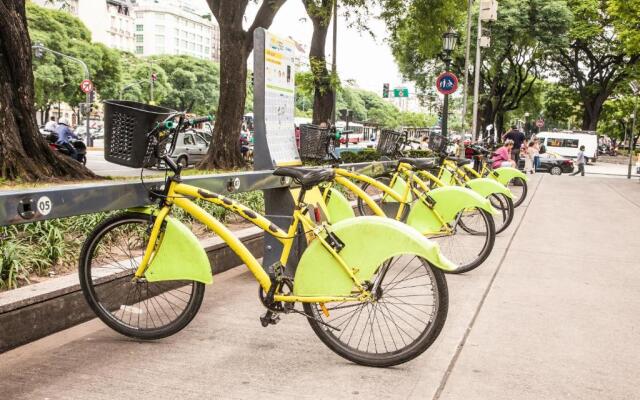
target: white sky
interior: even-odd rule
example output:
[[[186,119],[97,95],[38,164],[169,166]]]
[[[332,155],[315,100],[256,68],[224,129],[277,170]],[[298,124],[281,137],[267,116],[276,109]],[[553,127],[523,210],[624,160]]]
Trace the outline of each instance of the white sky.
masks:
[[[343,82],[349,79],[354,79],[359,87],[381,94],[383,83],[390,83],[391,88],[403,85],[398,69],[389,47],[384,40],[389,36],[384,23],[372,17],[367,27],[376,35],[375,39],[367,32],[360,33],[354,28],[348,28],[345,18],[338,15],[338,39],[337,62],[339,75]],[[294,39],[309,46],[311,41],[313,28],[301,0],[287,0],[279,11],[269,31],[279,36],[286,37],[290,36]],[[326,46],[327,61],[331,63],[332,43],[332,27],[330,27]],[[258,8],[255,3],[250,2],[247,12],[247,18],[252,18],[244,23],[249,24]],[[208,9],[205,0],[191,0],[196,5]]]

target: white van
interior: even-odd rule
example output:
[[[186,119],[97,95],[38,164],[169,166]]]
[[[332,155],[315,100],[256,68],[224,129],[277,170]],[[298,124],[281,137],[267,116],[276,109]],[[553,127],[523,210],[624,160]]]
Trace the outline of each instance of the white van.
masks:
[[[594,162],[597,160],[598,138],[596,132],[582,132],[561,131],[557,132],[541,132],[535,136],[540,140],[540,144],[545,146],[546,151],[556,153],[562,156],[567,157],[576,158],[580,146],[585,146],[585,155],[590,162]]]

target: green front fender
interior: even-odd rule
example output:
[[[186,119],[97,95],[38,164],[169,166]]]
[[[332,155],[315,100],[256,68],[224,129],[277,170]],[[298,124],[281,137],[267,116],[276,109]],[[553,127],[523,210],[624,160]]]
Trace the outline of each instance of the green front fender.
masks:
[[[328,221],[330,224],[334,224],[345,219],[354,218],[355,214],[350,203],[340,191],[331,187],[327,187],[323,194],[323,198],[326,208]]]
[[[444,223],[451,223],[461,211],[471,208],[480,208],[492,213],[495,211],[491,205],[490,201],[476,192],[467,188],[455,186],[449,186],[435,189],[424,195],[412,205],[411,210],[407,218],[406,223],[416,229],[423,234],[434,234],[440,232]],[[433,204],[433,208],[429,207],[429,203]]]
[[[173,217],[165,217],[165,229],[161,234],[157,248],[145,273],[145,277],[149,282],[181,280],[194,281],[210,284],[213,280],[209,259],[200,242],[190,229]],[[151,214],[155,213],[156,209],[150,208],[138,208],[130,211]]]
[[[396,174],[393,184],[391,188],[398,196],[402,197],[407,190],[408,183],[400,176]],[[397,203],[397,201],[391,196],[385,193],[381,201],[383,203]],[[409,189],[407,200],[405,201],[412,202],[412,195]]]
[[[486,178],[479,178],[473,179],[465,183],[471,189],[482,196],[486,198],[492,194],[500,193],[510,198],[513,198],[511,191],[498,181],[492,179]]]
[[[442,255],[437,244],[421,235],[414,229],[400,222],[387,218],[369,216],[342,220],[331,227],[332,232],[346,245],[339,253],[349,267],[356,269],[355,275],[360,282],[372,279],[373,275],[381,264],[392,257],[404,254],[415,254],[427,260],[436,267],[448,271],[454,270],[457,266]],[[294,282],[294,294],[300,296],[350,296],[355,284],[344,269],[319,240],[313,240],[303,254],[297,267]]]
[[[512,179],[517,177],[523,179],[524,181],[528,181],[527,177],[524,173],[517,169],[512,167],[501,167],[492,171],[489,175],[489,177],[496,180],[506,186]]]

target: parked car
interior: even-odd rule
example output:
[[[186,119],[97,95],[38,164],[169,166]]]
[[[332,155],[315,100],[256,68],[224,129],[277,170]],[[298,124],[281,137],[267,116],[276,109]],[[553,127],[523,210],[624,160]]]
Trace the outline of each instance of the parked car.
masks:
[[[174,161],[184,166],[192,165],[202,160],[205,156],[207,152],[209,144],[199,134],[192,130],[187,130],[189,131],[180,132],[177,139],[175,148],[173,152],[170,156]]]
[[[208,143],[208,144],[211,143],[212,139],[212,131],[202,130],[194,130],[194,132]]]
[[[553,175],[560,175],[563,173],[572,173],[574,170],[574,162],[570,159],[559,155],[559,154],[551,152],[547,152],[540,155],[540,166],[537,170],[537,172],[547,172]],[[518,164],[518,168],[522,170],[524,169],[524,159],[520,159]]]

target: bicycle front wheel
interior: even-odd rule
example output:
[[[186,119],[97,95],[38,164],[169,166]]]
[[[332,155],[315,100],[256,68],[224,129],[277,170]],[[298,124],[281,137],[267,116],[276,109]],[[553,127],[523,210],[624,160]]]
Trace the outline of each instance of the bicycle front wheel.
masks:
[[[79,272],[80,283],[84,297],[97,316],[108,326],[121,334],[140,339],[158,339],[172,335],[184,328],[195,316],[203,300],[204,284],[193,281],[173,281],[149,282],[144,279],[133,281],[133,275],[138,267],[149,239],[149,234],[152,224],[149,215],[129,212],[109,218],[97,226],[85,242],[80,255]]]
[[[476,268],[482,264],[490,254],[494,246],[496,234],[493,217],[485,210],[478,208],[471,208],[462,211],[457,217],[454,223],[452,234],[430,237],[430,239],[435,241],[440,245],[440,249],[443,255],[458,266],[457,270],[444,272],[449,273],[458,274],[468,272]]]
[[[492,205],[497,211],[493,216],[496,234],[503,232],[512,222],[514,215],[514,204],[512,199],[501,193],[495,193],[488,196],[488,198]]]
[[[319,304],[304,303],[303,307],[311,327],[324,344],[339,355],[355,363],[375,367],[387,367],[407,362],[426,351],[438,336],[445,322],[448,308],[448,293],[446,281],[443,273],[418,256],[406,254],[387,260],[380,266],[372,283],[373,300],[364,302],[349,302],[325,304],[327,316]]]

